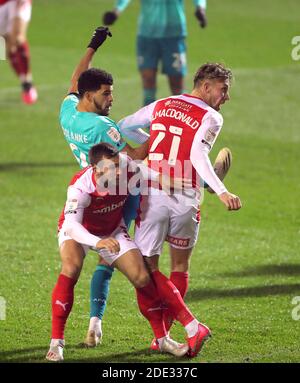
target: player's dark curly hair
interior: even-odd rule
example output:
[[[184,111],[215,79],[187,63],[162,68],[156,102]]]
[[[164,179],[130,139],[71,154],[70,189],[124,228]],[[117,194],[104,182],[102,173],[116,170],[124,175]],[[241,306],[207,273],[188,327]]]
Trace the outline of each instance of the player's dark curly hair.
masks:
[[[80,97],[82,97],[86,91],[96,91],[100,89],[101,85],[113,85],[113,78],[111,74],[103,70],[95,68],[90,68],[82,73],[79,78],[78,81],[78,92]]]
[[[208,79],[215,79],[224,80],[229,79],[230,83],[233,77],[231,70],[227,68],[222,64],[218,63],[207,63],[203,65],[197,70],[197,71],[194,77],[194,87],[195,87],[202,81]]]
[[[88,154],[90,165],[95,165],[104,158],[110,159],[118,155],[118,150],[113,146],[107,143],[100,143],[91,147]]]

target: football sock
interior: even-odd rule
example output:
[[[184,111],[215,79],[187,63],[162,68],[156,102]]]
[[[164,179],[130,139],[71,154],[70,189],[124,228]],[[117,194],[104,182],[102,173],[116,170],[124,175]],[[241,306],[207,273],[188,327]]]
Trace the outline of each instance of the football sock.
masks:
[[[64,339],[64,330],[67,319],[72,308],[74,297],[74,287],[77,281],[62,274],[60,274],[57,281],[52,293],[52,339]]]
[[[170,276],[170,280],[179,291],[182,298],[183,300],[188,290],[188,281],[189,276],[188,272],[171,272]],[[174,319],[175,319],[172,313],[168,308],[167,310],[165,310],[163,315],[164,317],[164,321],[166,329],[168,332],[172,324]]]
[[[184,299],[185,296],[188,290],[189,274],[188,272],[171,272],[170,277],[170,281],[176,286],[179,291],[182,298]]]
[[[111,280],[114,269],[107,265],[97,265],[96,269],[91,280],[90,291],[90,317],[97,317],[100,319],[102,319],[106,306],[107,297],[108,297],[110,281]]]
[[[123,218],[126,226],[128,230],[129,230],[132,220],[136,220],[138,210],[140,205],[141,196],[139,195],[135,195],[129,194],[129,195],[123,207]]]
[[[161,306],[161,301],[158,296],[157,291],[154,284],[152,280],[146,285],[142,288],[137,288],[136,290],[137,300],[140,311],[144,317],[148,320],[152,328],[155,338],[159,339],[164,338],[167,334],[163,321],[162,311]]]
[[[145,106],[155,101],[156,97],[156,88],[148,89],[144,88],[143,90],[144,100],[144,106]]]
[[[29,73],[30,69],[30,59],[29,46],[27,41],[23,43],[19,45],[18,45],[16,53],[17,53],[19,62],[21,75],[26,75]]]
[[[178,290],[172,282],[164,275],[160,271],[156,270],[151,275],[154,281],[159,295],[161,300],[166,303],[166,304],[173,314],[176,320],[178,320],[184,327],[193,320],[195,319],[194,317],[185,304]]]
[[[25,43],[18,45],[16,50],[14,52],[10,52],[9,55],[9,60],[12,67],[16,73],[19,78],[26,78],[30,70],[29,68],[30,66],[30,61],[29,46],[27,42],[23,42]]]

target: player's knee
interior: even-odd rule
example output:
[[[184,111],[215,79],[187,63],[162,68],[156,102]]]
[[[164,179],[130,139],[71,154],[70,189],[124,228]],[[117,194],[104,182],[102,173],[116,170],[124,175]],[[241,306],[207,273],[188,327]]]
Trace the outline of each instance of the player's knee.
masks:
[[[74,279],[78,279],[81,271],[82,265],[79,264],[74,262],[67,261],[63,263],[62,268],[62,273],[69,277],[70,278]]]
[[[148,273],[140,273],[136,275],[132,282],[136,288],[142,288],[146,286],[150,281],[150,277]]]

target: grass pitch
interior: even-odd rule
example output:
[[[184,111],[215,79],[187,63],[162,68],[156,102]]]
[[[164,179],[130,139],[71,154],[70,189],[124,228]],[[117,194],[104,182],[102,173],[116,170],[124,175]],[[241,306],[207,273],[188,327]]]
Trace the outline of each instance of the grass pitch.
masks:
[[[186,82],[187,91],[191,89],[192,76],[198,66],[206,61],[222,61],[233,69],[235,79],[231,92],[231,101],[223,107],[224,127],[212,153],[212,159],[223,145],[230,147],[234,157],[232,169],[226,180],[228,189],[241,197],[244,209],[234,213],[226,211],[215,196],[206,195],[202,209],[202,220],[199,240],[192,258],[190,288],[186,300],[197,317],[211,328],[214,336],[194,362],[298,362],[300,358],[298,335],[300,328],[299,308],[291,302],[295,296],[300,296],[299,229],[299,171],[300,113],[299,109],[300,61],[291,60],[292,36],[300,35],[299,19],[300,6],[298,0],[226,1],[209,0],[208,5],[208,28],[201,31],[193,14],[192,2],[186,1],[189,35],[187,39],[189,75]],[[0,320],[0,361],[15,362],[44,362],[50,335],[50,298],[60,267],[56,236],[57,219],[65,200],[66,185],[78,168],[58,124],[59,106],[67,90],[71,74],[89,40],[93,28],[100,24],[100,14],[113,7],[113,1],[86,0],[40,0],[33,3],[33,17],[29,31],[33,71],[40,98],[36,105],[29,107],[21,104],[18,83],[5,61],[0,61],[0,123],[1,127],[0,154],[0,228],[1,262],[0,294],[6,301],[6,320]],[[174,362],[174,358],[152,352],[148,349],[152,336],[147,323],[138,312],[133,289],[121,274],[115,271],[103,325],[104,334],[103,345],[90,351],[77,346],[83,340],[89,320],[89,284],[97,259],[95,254],[89,253],[75,292],[75,303],[67,325],[65,359],[72,362]],[[115,80],[115,99],[111,117],[117,120],[134,111],[141,105],[142,96],[139,76],[135,65],[135,34],[139,1],[134,1],[113,27],[113,38],[106,42],[95,57],[94,65],[102,67],[113,73]],[[160,75],[158,97],[169,95],[166,79]],[[167,248],[161,259],[161,269],[168,274],[169,262]],[[172,333],[175,339],[184,340],[184,333],[177,324]]]

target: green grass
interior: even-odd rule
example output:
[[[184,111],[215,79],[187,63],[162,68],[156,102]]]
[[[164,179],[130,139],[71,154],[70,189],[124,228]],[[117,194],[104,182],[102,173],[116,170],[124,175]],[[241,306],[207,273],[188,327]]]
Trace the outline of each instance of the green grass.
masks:
[[[292,319],[292,297],[300,295],[299,232],[299,141],[299,107],[300,63],[291,60],[291,38],[299,33],[299,4],[297,0],[210,1],[208,11],[209,27],[202,31],[193,16],[192,2],[186,0],[189,34],[187,41],[189,73],[186,86],[189,91],[193,73],[202,62],[215,60],[224,62],[233,69],[235,79],[231,92],[231,101],[223,107],[224,128],[212,153],[212,159],[221,147],[230,146],[234,156],[233,167],[226,181],[227,187],[242,198],[243,209],[235,213],[226,212],[215,196],[206,195],[203,206],[200,236],[192,258],[190,288],[186,300],[193,312],[212,328],[214,337],[194,361],[205,362],[298,362],[300,358],[299,341],[300,322]],[[58,109],[67,89],[71,73],[83,52],[93,28],[100,23],[100,16],[103,11],[112,7],[112,1],[72,0],[72,7],[67,0],[41,0],[34,3],[33,19],[28,33],[31,43],[33,73],[41,98],[33,108],[21,105],[18,83],[6,62],[0,60],[0,188],[1,262],[0,295],[7,300],[7,319],[0,322],[0,361],[43,362],[50,336],[50,295],[60,269],[56,235],[57,219],[65,199],[66,186],[77,166],[59,128]],[[152,335],[147,323],[138,312],[133,289],[120,273],[115,272],[103,325],[104,337],[102,346],[93,350],[85,350],[78,347],[85,334],[89,318],[89,282],[97,260],[96,255],[89,253],[76,290],[75,304],[66,329],[67,347],[65,353],[66,361],[123,362],[156,362],[175,361],[171,357],[150,352],[148,348]],[[134,1],[113,28],[113,37],[97,53],[94,64],[112,72],[115,79],[115,101],[111,117],[117,120],[140,107],[142,97],[139,77],[135,64],[135,30],[139,1]],[[168,95],[166,78],[159,76],[159,98]],[[166,248],[161,260],[161,269],[168,274],[169,262]],[[183,340],[185,334],[177,324],[173,331],[174,337]]]

